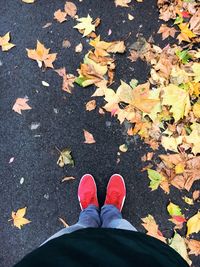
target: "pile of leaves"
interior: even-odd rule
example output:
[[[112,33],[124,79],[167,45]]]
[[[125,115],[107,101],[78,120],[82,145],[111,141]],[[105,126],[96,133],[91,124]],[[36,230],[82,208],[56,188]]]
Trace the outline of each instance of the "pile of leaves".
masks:
[[[154,153],[160,146],[170,153],[158,155],[159,161],[155,167],[150,163],[142,169],[147,171],[150,182],[149,186],[153,192],[160,187],[166,194],[170,194],[171,187],[190,192],[194,182],[200,179],[200,50],[198,46],[200,39],[200,5],[197,0],[157,0],[161,20],[164,21],[157,33],[162,35],[162,39],[173,38],[172,46],[168,43],[164,48],[155,45],[151,38],[147,41],[141,35],[129,48],[129,58],[132,64],[139,59],[145,61],[150,67],[150,74],[145,84],[139,84],[137,80],[133,79],[128,83],[121,80],[119,88],[112,88],[115,80],[116,53],[124,54],[127,49],[123,40],[104,41],[94,32],[101,22],[100,18],[94,19],[89,15],[79,18],[77,14],[77,8],[74,3],[67,1],[63,10],[59,9],[54,14],[54,19],[59,23],[63,23],[68,19],[73,19],[78,22],[74,27],[85,37],[90,38],[90,49],[85,56],[78,70],[78,75],[68,74],[64,67],[55,71],[64,79],[62,89],[71,94],[75,83],[82,87],[96,86],[96,90],[91,97],[104,97],[105,102],[104,106],[99,108],[100,115],[108,112],[118,119],[120,124],[128,120],[130,127],[127,132],[128,136],[139,135],[152,151],[143,156],[142,161],[151,161],[155,157]],[[148,234],[155,237],[168,244],[180,253],[183,258],[191,265],[191,261],[187,254],[200,255],[200,241],[190,238],[192,234],[200,232],[200,212],[196,212],[191,218],[186,218],[179,206],[174,203],[170,202],[166,209],[174,226],[174,235],[171,239],[167,239],[160,230],[153,216],[149,215],[142,219],[142,223]],[[41,69],[54,68],[53,63],[56,59],[58,53],[51,53],[41,42],[37,41],[36,49],[27,49],[27,55],[30,59],[35,60]],[[58,150],[60,154],[57,164],[61,167],[67,164],[74,165],[70,149]],[[14,225],[19,228],[30,221],[24,218],[26,208],[12,213]],[[12,110],[20,114],[22,110],[32,109],[28,104],[28,98],[17,98]],[[15,46],[10,41],[10,32],[0,38],[0,45],[3,51],[7,51]],[[191,198],[186,196],[182,199],[189,205],[193,205],[199,199],[200,190],[194,190]],[[129,8],[132,0],[114,0],[116,8],[121,7]],[[85,144],[92,144],[96,142],[92,134],[84,129]],[[86,110],[90,111],[96,109],[96,101],[93,99],[86,104]],[[186,224],[187,231],[186,236],[182,236],[177,232]],[[126,145],[122,145],[119,150],[124,152],[128,151]],[[82,52],[82,46],[81,42],[75,52]],[[72,176],[63,178],[64,182],[75,178]],[[44,80],[43,86],[50,86]],[[33,3],[33,0],[27,0],[26,3]],[[130,21],[134,18],[129,16]],[[144,2],[140,0],[136,2]]]

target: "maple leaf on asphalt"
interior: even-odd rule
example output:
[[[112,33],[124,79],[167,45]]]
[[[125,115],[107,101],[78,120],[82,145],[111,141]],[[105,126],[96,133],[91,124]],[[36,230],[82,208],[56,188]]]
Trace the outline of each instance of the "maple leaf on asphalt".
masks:
[[[56,59],[57,53],[55,53],[49,54],[50,49],[45,48],[45,46],[37,40],[37,45],[36,49],[26,49],[29,58],[34,60],[40,63],[40,65],[43,61],[45,67],[48,68],[54,68],[53,65],[53,63]]]
[[[142,226],[147,230],[147,235],[153,236],[154,237],[166,243],[166,239],[163,235],[158,228],[158,225],[157,225],[155,220],[153,216],[149,214],[148,215],[148,216],[144,218],[142,218],[143,224],[142,222]]]
[[[200,241],[192,239],[187,240],[187,238],[185,241],[187,246],[189,250],[189,255],[193,255],[192,254],[196,256],[200,255]]]
[[[84,135],[85,139],[84,143],[89,144],[91,144],[96,143],[96,142],[92,134],[85,130],[82,131],[84,131]]]
[[[86,103],[86,109],[87,111],[91,111],[95,109],[96,107],[96,100],[92,100]]]
[[[73,18],[74,18],[77,12],[77,8],[75,4],[72,2],[68,2],[68,0],[65,4],[64,11],[65,9],[66,14],[72,17]]]
[[[27,98],[17,98],[15,103],[12,108],[14,111],[20,114],[22,114],[22,112],[20,111],[24,110],[28,110],[33,109],[26,103],[30,100]]]
[[[195,215],[190,218],[187,222],[187,238],[190,234],[194,233],[198,233],[200,230],[200,212],[197,212]]]
[[[71,154],[71,150],[66,148],[61,151],[57,148],[55,148],[59,151],[60,155],[58,160],[57,163],[60,167],[64,167],[64,165],[70,165],[74,166],[74,161]]]
[[[74,86],[75,76],[71,74],[67,74],[66,71],[66,69],[64,68],[60,68],[62,69],[55,70],[59,75],[59,76],[63,77],[63,81],[62,90],[67,91],[65,92],[71,93],[71,90]]]
[[[29,219],[24,218],[24,217],[26,213],[26,209],[28,208],[24,207],[26,208],[18,209],[17,212],[12,212],[12,217],[14,226],[15,226],[20,229],[21,229],[22,226],[31,222],[32,221],[27,220]]]
[[[93,20],[90,16],[89,13],[87,17],[78,18],[77,21],[79,22],[76,26],[72,27],[75,28],[79,30],[83,30],[83,37],[87,36],[88,35],[92,32],[95,31],[95,24],[91,23],[93,22]]]
[[[61,23],[67,20],[66,17],[66,13],[61,11],[61,9],[57,9],[59,10],[55,11],[54,15],[54,19],[55,19],[59,22]]]
[[[129,7],[128,4],[131,3],[131,0],[115,0],[115,4],[117,8],[117,6],[125,7]]]
[[[0,35],[0,45],[2,49],[2,51],[7,51],[14,47],[15,45],[11,43],[9,43],[10,39],[10,32],[8,32],[8,33],[1,37]]]
[[[187,221],[186,220],[184,216],[181,211],[180,207],[179,206],[174,204],[175,203],[170,202],[167,207],[167,209],[169,213],[172,218],[170,219],[169,220],[173,222],[176,226],[176,228],[181,229],[183,227],[183,223]]]
[[[173,28],[168,27],[166,24],[162,24],[159,29],[158,33],[162,34],[162,40],[164,40],[170,36],[173,37],[176,35],[174,34],[178,31],[176,29],[172,27]]]
[[[179,235],[179,234],[175,232],[174,237],[170,239],[169,240],[169,245],[181,255],[190,266],[192,262],[191,260],[190,260],[188,256],[186,244],[184,238]]]

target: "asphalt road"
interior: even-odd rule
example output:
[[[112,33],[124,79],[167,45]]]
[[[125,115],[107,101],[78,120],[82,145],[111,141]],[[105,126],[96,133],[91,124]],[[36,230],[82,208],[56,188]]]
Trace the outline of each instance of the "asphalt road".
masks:
[[[0,267],[10,267],[28,253],[38,246],[51,235],[62,228],[62,224],[57,218],[62,217],[70,225],[76,222],[80,211],[76,193],[79,180],[84,173],[92,173],[96,179],[99,190],[99,196],[102,204],[104,198],[107,181],[112,174],[118,172],[124,176],[127,187],[127,195],[123,215],[140,231],[145,231],[141,224],[141,218],[150,214],[154,216],[165,236],[171,237],[173,233],[173,225],[168,220],[166,206],[170,199],[183,207],[181,197],[184,193],[172,188],[169,197],[159,189],[152,193],[148,187],[149,181],[146,174],[140,170],[146,165],[139,159],[149,150],[138,137],[131,138],[126,135],[127,124],[120,125],[115,118],[107,114],[103,116],[98,113],[98,109],[91,112],[85,111],[85,105],[94,91],[94,87],[84,88],[75,85],[72,96],[61,90],[62,81],[53,70],[42,71],[38,68],[37,63],[27,58],[26,48],[34,48],[38,39],[53,51],[58,53],[58,57],[54,64],[56,69],[65,66],[68,72],[75,74],[78,67],[89,47],[87,38],[83,38],[79,32],[72,28],[76,23],[71,19],[61,25],[52,19],[56,9],[63,8],[65,0],[38,0],[32,5],[25,4],[20,0],[11,1],[1,0],[0,17],[0,36],[11,31],[12,41],[17,46],[6,53],[0,52],[0,114],[1,118],[0,129],[0,252]],[[112,0],[83,0],[82,2],[76,1],[79,17],[85,16],[89,13],[93,18],[100,17],[102,21],[96,32],[105,40],[126,39],[127,48],[137,39],[138,32],[148,39],[151,35],[163,48],[164,44],[156,33],[161,23],[158,19],[158,13],[155,0],[145,1],[141,3],[134,3],[129,9],[123,8],[116,8]],[[129,82],[133,77],[141,82],[145,82],[150,68],[139,60],[133,64],[127,59],[128,53],[125,55],[116,55],[117,68],[114,89],[118,85],[120,79]],[[10,220],[11,212],[27,205],[27,216],[32,222],[20,230],[12,226]],[[61,149],[70,146],[75,162],[75,167],[68,167],[60,168],[56,163],[59,156],[55,146]],[[11,110],[16,98],[29,96],[29,103],[32,109],[20,115]],[[97,143],[90,145],[84,144],[83,128],[94,134]],[[118,146],[125,143],[129,146],[128,153],[121,155],[120,161],[117,165]],[[73,48],[82,41],[84,48],[82,53],[76,55]],[[75,176],[77,180],[61,183],[63,176]],[[71,48],[62,48],[62,42],[65,38],[71,42]],[[33,123],[40,123],[39,127],[34,130],[30,129]],[[127,19],[128,12],[136,18],[132,21]],[[48,21],[53,23],[49,28],[42,28]],[[43,87],[42,81],[48,82],[51,87]],[[103,105],[103,100],[99,98],[97,102],[98,106]],[[9,165],[10,157],[14,157],[14,161]],[[195,206],[192,212],[186,216],[194,215]],[[109,28],[113,33],[108,36]]]

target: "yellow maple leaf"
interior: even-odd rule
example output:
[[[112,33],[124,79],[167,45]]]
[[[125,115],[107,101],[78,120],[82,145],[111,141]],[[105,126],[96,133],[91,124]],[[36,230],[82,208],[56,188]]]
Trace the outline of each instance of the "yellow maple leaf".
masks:
[[[191,108],[190,103],[189,95],[187,91],[184,90],[173,84],[171,84],[164,88],[163,89],[163,96],[162,105],[166,105],[171,106],[170,110],[173,114],[175,121],[176,122],[184,116],[187,116]]]
[[[198,213],[191,217],[187,222],[187,238],[190,234],[194,233],[198,233],[200,230],[200,212],[198,212]]]
[[[14,47],[15,45],[11,43],[9,43],[10,39],[10,32],[7,33],[3,36],[1,37],[0,35],[0,46],[2,47],[2,51],[7,51]]]
[[[192,69],[194,73],[195,78],[194,81],[196,83],[200,82],[200,63],[196,63],[196,62],[192,65]]]
[[[12,212],[12,217],[14,225],[15,226],[20,229],[21,229],[22,226],[31,222],[32,221],[27,220],[29,219],[24,218],[25,214],[26,214],[26,210],[27,208],[25,207],[21,209],[16,210],[18,211],[16,212]]]
[[[50,49],[45,48],[45,46],[41,43],[38,41],[37,40],[37,45],[36,49],[26,49],[27,51],[28,57],[41,63],[41,65],[43,61],[45,66],[45,67],[54,68],[52,63],[56,60],[57,53],[55,53],[49,54]]]
[[[193,123],[191,127],[192,131],[190,135],[189,136],[185,136],[186,142],[193,145],[192,148],[192,152],[196,155],[198,153],[200,153],[200,124],[198,123]]]
[[[189,28],[189,24],[187,23],[181,23],[178,25],[181,31],[181,32],[177,37],[177,38],[181,44],[182,41],[190,42],[191,41],[190,39],[194,37],[196,37],[196,33],[195,35]]]
[[[83,17],[76,20],[79,22],[76,26],[72,27],[75,28],[79,30],[83,30],[84,31],[83,33],[83,37],[87,36],[88,35],[92,32],[95,31],[95,24],[91,23],[93,22],[93,20],[90,16],[89,13],[87,17]]]

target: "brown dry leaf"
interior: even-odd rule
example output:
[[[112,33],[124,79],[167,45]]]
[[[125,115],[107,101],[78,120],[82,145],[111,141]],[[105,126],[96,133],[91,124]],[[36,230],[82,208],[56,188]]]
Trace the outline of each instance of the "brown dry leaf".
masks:
[[[86,103],[86,109],[87,111],[91,111],[95,109],[96,107],[96,100],[92,100]]]
[[[23,113],[20,111],[24,110],[28,110],[33,109],[26,103],[30,100],[27,98],[17,98],[15,103],[12,108],[12,110],[13,110],[18,113],[21,114]]]
[[[115,4],[117,8],[117,6],[125,7],[129,7],[128,4],[131,3],[131,0],[115,0]]]
[[[67,177],[67,176],[63,178],[62,181],[62,182],[66,181],[73,180],[76,178],[72,176]]]
[[[71,90],[74,86],[75,76],[71,74],[67,74],[66,71],[66,69],[64,68],[60,68],[62,69],[55,70],[59,75],[59,76],[63,77],[63,81],[62,90],[67,92],[70,93],[71,93]]]
[[[29,58],[41,63],[43,62],[45,67],[48,68],[54,68],[53,65],[53,63],[56,59],[57,53],[55,53],[49,54],[50,49],[45,48],[45,46],[41,43],[38,41],[37,40],[37,45],[36,49],[26,49]]]
[[[142,217],[143,224],[142,222],[143,227],[147,230],[147,235],[153,236],[154,237],[166,243],[166,239],[165,238],[162,234],[158,228],[158,225],[157,225],[153,216],[149,214],[147,217],[143,218]]]
[[[192,16],[189,22],[190,26],[190,30],[192,30],[194,34],[199,35],[200,35],[200,7],[197,12]]]
[[[59,22],[61,23],[67,20],[66,17],[66,13],[61,11],[61,9],[57,9],[59,10],[55,11],[54,15],[54,19],[55,19]]]
[[[75,4],[73,2],[69,2],[67,1],[64,8],[67,15],[72,16],[70,17],[74,18],[77,12],[77,8]]]
[[[1,37],[0,35],[0,45],[2,49],[2,51],[7,51],[14,47],[15,45],[11,43],[9,43],[10,39],[10,32],[8,32],[8,33]]]
[[[63,48],[67,48],[71,47],[71,45],[70,40],[69,42],[66,38],[66,40],[63,40],[62,45]]]
[[[162,34],[162,40],[164,40],[170,36],[174,38],[175,34],[177,31],[176,29],[172,27],[173,28],[168,27],[166,24],[162,24],[160,27],[159,31],[157,32],[161,34]]]
[[[126,49],[124,42],[125,41],[114,41],[114,43],[113,41],[109,47],[108,46],[107,52],[110,53],[124,53]]]
[[[12,217],[14,225],[15,226],[20,229],[21,229],[22,226],[31,222],[32,221],[27,220],[29,219],[24,218],[25,214],[26,214],[26,210],[27,208],[25,207],[21,209],[16,210],[18,211],[16,212],[12,212]]]
[[[190,251],[189,250],[189,255],[195,254],[193,255],[197,256],[200,255],[200,241],[192,239],[185,239],[186,244],[187,246]]]
[[[128,58],[133,62],[137,61],[137,60],[139,57],[139,55],[137,51],[133,50],[130,51],[130,56]]]
[[[200,196],[200,190],[195,190],[192,195],[194,201],[197,200]]]
[[[96,142],[92,134],[85,130],[82,131],[84,131],[84,135],[85,139],[84,143],[89,144],[91,144],[96,143]]]

